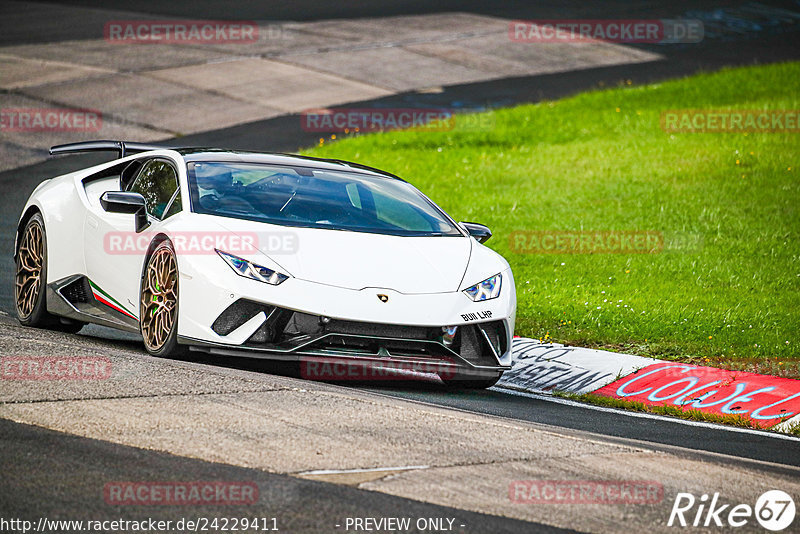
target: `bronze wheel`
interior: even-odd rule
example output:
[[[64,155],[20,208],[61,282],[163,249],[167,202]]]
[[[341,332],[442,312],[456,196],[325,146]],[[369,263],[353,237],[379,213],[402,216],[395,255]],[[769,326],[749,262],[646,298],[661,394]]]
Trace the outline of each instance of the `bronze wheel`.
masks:
[[[52,315],[47,311],[46,294],[48,265],[47,248],[47,237],[43,218],[41,214],[37,212],[32,214],[19,234],[16,251],[15,294],[15,308],[19,322],[25,326],[52,329],[68,333],[74,333],[80,330],[85,323],[75,320]]]
[[[15,297],[17,312],[20,320],[27,320],[33,315],[39,301],[43,285],[44,246],[43,229],[39,221],[35,218],[28,223],[21,239],[17,254],[17,261],[15,281]]]
[[[175,343],[177,316],[178,290],[178,277],[177,264],[174,251],[167,241],[159,245],[149,260],[144,275],[141,294],[140,317],[141,332],[148,352],[159,355],[169,353]]]

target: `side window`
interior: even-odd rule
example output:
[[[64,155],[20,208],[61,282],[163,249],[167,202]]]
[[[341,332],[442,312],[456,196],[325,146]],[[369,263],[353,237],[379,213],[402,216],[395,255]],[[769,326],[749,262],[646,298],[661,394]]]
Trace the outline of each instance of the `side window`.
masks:
[[[148,213],[157,219],[161,219],[170,201],[178,188],[177,176],[173,167],[165,161],[159,160],[154,160],[145,164],[130,188],[131,192],[139,193],[144,197]]]
[[[168,208],[163,217],[162,220],[169,218],[169,217],[178,213],[182,210],[182,204],[181,195],[179,191],[178,191]]]
[[[120,189],[123,191],[130,191],[131,186],[139,171],[146,161],[140,159],[138,160],[133,160],[126,165],[120,176]]]

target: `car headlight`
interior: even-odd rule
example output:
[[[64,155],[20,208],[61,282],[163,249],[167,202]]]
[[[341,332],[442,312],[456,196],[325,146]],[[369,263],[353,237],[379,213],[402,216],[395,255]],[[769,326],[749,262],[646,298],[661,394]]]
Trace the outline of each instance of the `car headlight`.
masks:
[[[238,275],[272,285],[278,285],[285,281],[289,276],[251,262],[242,258],[214,249],[217,253]]]
[[[498,297],[500,293],[502,277],[501,274],[497,274],[462,291],[475,302],[493,299]]]

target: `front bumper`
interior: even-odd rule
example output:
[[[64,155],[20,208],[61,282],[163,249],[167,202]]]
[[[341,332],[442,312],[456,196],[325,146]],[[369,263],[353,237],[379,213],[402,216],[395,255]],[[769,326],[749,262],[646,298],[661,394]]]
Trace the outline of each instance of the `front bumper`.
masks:
[[[210,353],[296,361],[319,360],[436,373],[443,377],[476,378],[495,376],[510,367],[510,351],[516,304],[513,279],[510,270],[504,272],[504,290],[499,298],[476,303],[460,292],[408,295],[387,289],[371,288],[356,290],[334,287],[293,278],[276,287],[232,275],[226,265],[195,258],[180,265],[179,342]],[[443,327],[455,327],[457,332],[451,338],[445,335]],[[387,302],[378,298],[379,294],[388,297]]]
[[[232,345],[181,337],[180,341],[212,354],[241,355],[245,351],[256,357],[303,362],[318,358],[331,362],[345,362],[365,367],[381,367],[398,370],[439,374],[444,378],[458,376],[462,378],[490,376],[511,367],[502,363],[502,358],[510,349],[511,332],[506,321],[500,320],[458,326],[452,336],[439,327],[393,325],[341,320],[294,311],[240,298],[220,314],[212,325],[212,329],[223,338],[239,332],[248,332],[258,323],[256,330],[241,344]]]

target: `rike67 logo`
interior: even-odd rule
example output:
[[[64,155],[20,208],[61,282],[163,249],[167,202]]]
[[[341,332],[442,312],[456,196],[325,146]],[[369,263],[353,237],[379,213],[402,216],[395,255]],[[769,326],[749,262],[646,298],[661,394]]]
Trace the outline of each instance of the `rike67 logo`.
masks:
[[[692,493],[678,493],[673,504],[667,525],[685,527],[721,527],[736,528],[751,524],[754,518],[761,527],[770,531],[783,531],[792,524],[796,513],[795,504],[791,496],[782,490],[770,490],[759,496],[752,508],[749,504],[720,504],[719,499],[719,493],[715,493],[710,497],[705,493],[697,499]]]

